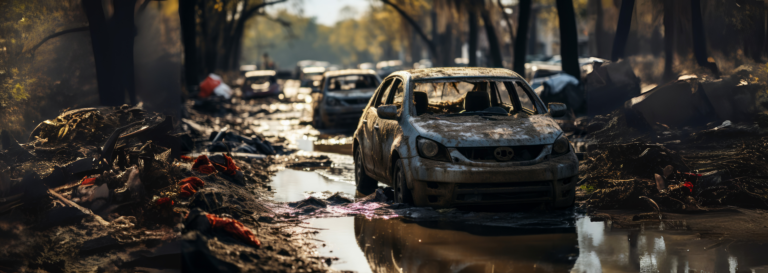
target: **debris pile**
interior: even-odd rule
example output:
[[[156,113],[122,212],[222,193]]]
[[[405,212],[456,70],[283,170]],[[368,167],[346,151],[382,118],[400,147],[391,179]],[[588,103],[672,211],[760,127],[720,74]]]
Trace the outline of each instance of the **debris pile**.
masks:
[[[765,86],[752,79],[743,68],[720,80],[699,79],[692,75],[659,87],[627,101],[623,107],[608,114],[580,118],[574,121],[571,135],[580,136],[583,142],[576,146],[585,152],[585,160],[581,162],[583,200],[587,207],[595,209],[654,209],[659,215],[663,211],[705,211],[731,206],[768,209],[768,145],[764,140],[768,132],[768,125],[765,121],[766,114],[757,101],[757,95],[765,91]]]
[[[115,107],[91,108],[68,111],[53,119],[42,122],[30,135],[27,143],[21,144],[7,132],[0,133],[0,236],[0,271],[9,272],[32,271],[137,271],[178,270],[202,272],[264,270],[269,271],[328,271],[324,258],[311,256],[313,245],[285,227],[295,227],[299,224],[274,212],[274,204],[267,200],[271,195],[269,184],[271,160],[212,152],[189,156],[197,147],[207,150],[218,140],[201,144],[196,139],[208,137],[193,129],[187,132],[178,129],[172,118],[146,112],[137,107]],[[259,143],[231,132],[216,136],[226,142]],[[265,140],[260,140],[264,147],[280,150]]]

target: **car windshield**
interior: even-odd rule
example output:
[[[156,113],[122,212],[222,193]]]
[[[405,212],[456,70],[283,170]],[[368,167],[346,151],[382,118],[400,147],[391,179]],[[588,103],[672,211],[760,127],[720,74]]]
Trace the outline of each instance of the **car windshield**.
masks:
[[[418,81],[414,84],[414,103],[418,114],[463,115],[483,114],[494,115],[508,115],[523,112],[534,115],[537,111],[534,101],[536,100],[523,88],[523,83],[518,80],[459,80],[450,79],[446,80]]]
[[[376,88],[379,84],[378,80],[375,75],[344,75],[346,76],[328,77],[328,91],[340,91],[357,89],[370,88]]]
[[[265,89],[269,87],[269,76],[260,76],[256,77],[252,77],[246,78],[244,85],[244,86],[248,86],[252,89],[256,90],[261,89]]]

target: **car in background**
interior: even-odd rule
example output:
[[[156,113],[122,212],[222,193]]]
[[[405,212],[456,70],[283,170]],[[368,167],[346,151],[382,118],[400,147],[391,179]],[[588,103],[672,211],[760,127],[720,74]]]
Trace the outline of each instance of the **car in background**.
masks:
[[[403,62],[399,60],[389,60],[387,61],[381,61],[376,64],[377,74],[382,78],[383,78],[396,71],[402,70],[403,68]]]
[[[556,208],[571,207],[575,200],[575,186],[580,165],[571,144],[553,118],[565,116],[567,109],[562,103],[550,103],[547,108],[520,75],[507,69],[485,68],[444,67],[398,71],[384,79],[367,106],[354,134],[353,147],[356,186],[359,194],[371,194],[380,181],[394,188],[395,202],[434,207],[489,205],[506,205],[522,203],[543,203]]]
[[[381,81],[374,70],[367,69],[347,69],[341,70],[325,72],[319,86],[312,93],[313,124],[315,128],[322,129],[326,128],[353,127],[357,124],[368,102]]]
[[[260,98],[277,96],[281,93],[281,89],[276,77],[276,71],[272,70],[257,70],[246,72],[244,76],[245,78],[244,82],[241,88],[242,94],[242,98],[246,99],[255,98]]]

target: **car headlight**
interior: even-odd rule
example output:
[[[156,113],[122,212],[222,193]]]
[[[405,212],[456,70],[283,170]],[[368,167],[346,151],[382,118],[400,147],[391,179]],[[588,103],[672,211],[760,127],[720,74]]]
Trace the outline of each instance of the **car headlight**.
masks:
[[[445,161],[450,162],[450,158],[448,155],[447,149],[442,145],[432,140],[426,139],[427,138],[417,137],[417,147],[418,152],[421,157],[441,161]]]
[[[338,99],[332,98],[328,97],[330,98],[326,98],[325,103],[326,101],[326,105],[331,106],[337,106],[341,105],[340,101]]]
[[[570,144],[568,140],[565,136],[561,135],[556,140],[553,145],[553,149],[552,154],[555,155],[560,155],[568,153],[570,150]]]

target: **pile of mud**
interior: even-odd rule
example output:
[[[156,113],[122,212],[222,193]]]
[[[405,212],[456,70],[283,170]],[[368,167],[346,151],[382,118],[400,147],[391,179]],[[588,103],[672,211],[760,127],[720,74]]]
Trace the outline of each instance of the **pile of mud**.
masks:
[[[186,156],[196,144],[196,132],[185,131],[174,125],[172,118],[146,112],[135,106],[78,109],[66,112],[54,119],[42,122],[30,135],[27,143],[21,144],[6,132],[1,133],[0,172],[0,272],[72,272],[95,271],[122,272],[180,270],[192,272],[247,271],[255,270],[320,272],[329,270],[325,258],[312,256],[313,244],[297,234],[303,232],[298,222],[275,212],[274,205],[268,201],[272,194],[268,185],[272,160],[229,156],[233,154],[210,152],[193,158]]]
[[[704,211],[733,206],[748,208],[768,208],[768,144],[763,140],[768,133],[766,125],[757,121],[734,123],[727,121],[721,123],[713,122],[704,126],[675,128],[660,124],[639,127],[630,125],[634,122],[624,111],[617,111],[609,115],[598,117],[588,122],[580,121],[594,130],[587,135],[588,143],[584,159],[581,163],[582,188],[586,193],[583,198],[587,207],[597,209],[632,209],[670,211]]]

